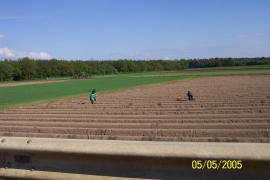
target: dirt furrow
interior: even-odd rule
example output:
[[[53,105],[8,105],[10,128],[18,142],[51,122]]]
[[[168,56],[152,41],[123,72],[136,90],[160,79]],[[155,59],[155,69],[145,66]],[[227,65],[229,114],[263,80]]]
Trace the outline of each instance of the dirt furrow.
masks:
[[[195,79],[181,82],[165,84],[152,85],[111,93],[98,94],[98,100],[96,104],[89,104],[87,97],[75,98],[67,100],[36,105],[31,105],[10,110],[0,111],[0,136],[13,136],[67,138],[84,139],[106,139],[160,141],[190,141],[194,142],[198,141],[231,142],[259,142],[270,143],[270,79],[268,76],[254,77],[222,77]],[[196,101],[188,101],[184,94],[190,89],[196,96]]]
[[[228,124],[222,123],[199,123],[201,124],[195,123],[180,123],[182,122],[176,123],[168,123],[164,122],[164,123],[155,122],[149,123],[150,122],[138,123],[102,123],[98,122],[90,123],[85,123],[64,122],[44,122],[38,121],[34,122],[20,121],[16,121],[12,122],[8,121],[0,121],[0,126],[3,127],[11,127],[9,126],[17,127],[21,127],[25,126],[30,127],[51,127],[74,128],[95,128],[128,129],[182,129],[270,129],[270,124],[268,123],[226,123]]]

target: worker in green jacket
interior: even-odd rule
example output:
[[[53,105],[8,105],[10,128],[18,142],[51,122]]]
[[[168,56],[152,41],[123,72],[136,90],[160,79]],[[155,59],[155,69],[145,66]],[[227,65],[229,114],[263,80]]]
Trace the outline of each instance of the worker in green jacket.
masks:
[[[89,103],[90,101],[93,105],[95,101],[96,103],[96,90],[97,89],[93,88],[90,90],[88,91],[92,93],[89,94]]]
[[[96,103],[96,93],[92,93],[90,94],[89,95],[89,103],[90,101],[93,105],[95,101]]]

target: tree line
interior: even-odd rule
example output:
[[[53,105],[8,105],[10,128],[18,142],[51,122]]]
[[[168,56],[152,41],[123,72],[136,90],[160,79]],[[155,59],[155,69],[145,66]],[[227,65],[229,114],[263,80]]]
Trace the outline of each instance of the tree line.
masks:
[[[112,61],[114,60],[106,61],[89,61],[75,60],[69,61],[53,59],[49,60],[36,60],[26,57],[16,60],[6,60],[0,61],[0,81],[9,81],[14,80],[16,81],[23,80],[42,79],[56,77],[63,77],[84,78],[88,78],[92,75],[105,75],[110,74],[138,72],[157,71],[175,71],[190,68],[222,67],[229,66],[259,65],[265,65],[270,64],[270,58],[221,58],[199,59],[166,60],[122,60]]]

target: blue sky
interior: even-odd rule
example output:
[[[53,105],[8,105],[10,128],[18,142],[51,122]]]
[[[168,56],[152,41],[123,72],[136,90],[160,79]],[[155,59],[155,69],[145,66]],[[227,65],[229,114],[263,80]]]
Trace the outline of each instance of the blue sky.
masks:
[[[264,0],[8,0],[0,2],[0,58],[16,58],[26,56],[37,58],[84,59],[118,59],[122,58],[143,59],[157,59],[194,58],[225,57],[249,57],[270,56],[270,0]]]

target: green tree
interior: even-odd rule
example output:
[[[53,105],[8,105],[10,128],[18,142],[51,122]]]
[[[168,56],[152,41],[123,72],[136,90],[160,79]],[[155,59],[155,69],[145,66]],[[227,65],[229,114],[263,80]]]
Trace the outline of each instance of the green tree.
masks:
[[[58,71],[60,76],[71,76],[75,73],[74,72],[72,65],[70,63],[63,61],[61,61],[57,66]]]
[[[0,81],[5,81],[12,80],[13,78],[13,68],[11,64],[7,61],[3,61],[1,62],[0,60]]]
[[[27,80],[33,79],[36,72],[36,66],[37,68],[35,61],[28,58],[29,57],[25,57],[19,60],[19,62],[21,67],[22,75],[24,79],[29,79]]]

